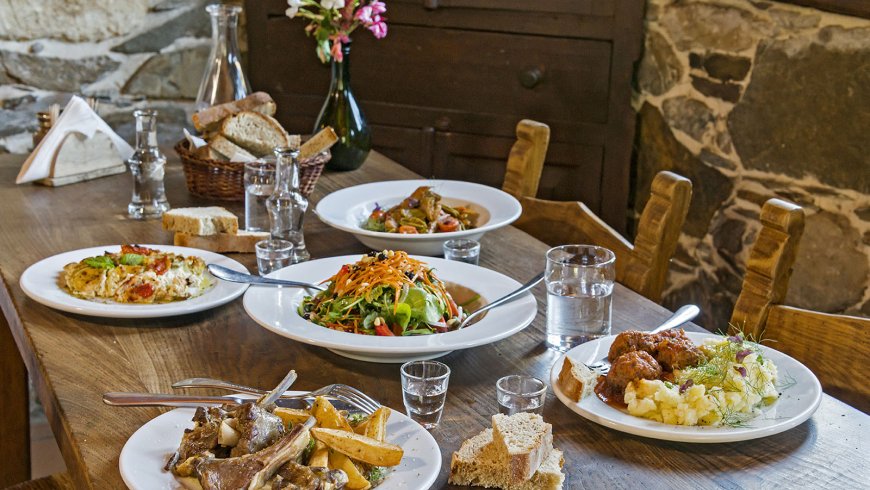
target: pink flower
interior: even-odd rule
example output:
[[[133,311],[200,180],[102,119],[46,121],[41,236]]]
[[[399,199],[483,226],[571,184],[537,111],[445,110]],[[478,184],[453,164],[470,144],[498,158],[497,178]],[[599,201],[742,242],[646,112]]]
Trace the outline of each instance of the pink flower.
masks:
[[[334,60],[338,62],[343,62],[343,56],[341,42],[337,40],[333,40],[331,48],[330,53]]]
[[[374,12],[371,6],[363,6],[355,13],[354,18],[366,25],[370,25],[373,21],[372,16]]]
[[[373,0],[369,5],[372,10],[372,14],[382,14],[386,12],[386,7],[385,3],[377,0]]]
[[[366,28],[370,30],[377,39],[383,39],[387,34],[388,29],[386,22],[381,19],[379,15],[376,15],[373,19],[373,23]]]

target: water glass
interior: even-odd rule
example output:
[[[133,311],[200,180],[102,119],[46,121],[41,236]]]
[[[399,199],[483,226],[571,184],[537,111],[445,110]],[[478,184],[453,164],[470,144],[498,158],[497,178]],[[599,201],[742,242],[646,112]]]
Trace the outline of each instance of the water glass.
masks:
[[[565,245],[550,249],[547,253],[545,281],[547,289],[547,309],[546,342],[549,347],[561,351],[565,351],[578,344],[610,334],[611,326],[612,295],[615,278],[615,254],[606,248],[589,245]]]
[[[478,265],[480,253],[480,245],[478,241],[470,239],[455,239],[444,242],[443,246],[444,258],[448,260],[453,260]]]
[[[245,229],[249,231],[270,231],[269,214],[266,207],[266,200],[272,195],[275,185],[275,162],[254,161],[245,163],[244,176],[245,200]]]
[[[528,412],[542,415],[548,385],[541,380],[535,377],[523,375],[509,375],[499,379],[496,384],[497,399],[500,413],[510,415],[521,412]]]
[[[404,402],[408,416],[422,425],[426,429],[435,428],[439,424],[446,398],[450,372],[450,368],[441,362],[425,360],[407,362],[401,366],[401,378]]]
[[[276,270],[289,266],[292,262],[293,245],[290,241],[275,239],[268,239],[257,242],[255,246],[259,273],[264,276]]]

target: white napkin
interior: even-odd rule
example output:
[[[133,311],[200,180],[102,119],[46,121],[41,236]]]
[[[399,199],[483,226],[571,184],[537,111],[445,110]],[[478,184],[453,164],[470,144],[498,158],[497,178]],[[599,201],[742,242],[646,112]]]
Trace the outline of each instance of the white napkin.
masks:
[[[110,128],[107,123],[94,112],[82,98],[73,96],[55,123],[36,147],[24,163],[16,180],[16,185],[49,177],[58,148],[68,133],[74,131],[81,133],[88,137],[92,137],[98,131],[107,134],[118,150],[121,159],[125,160],[131,157],[133,153],[133,148]]]
[[[197,149],[207,145],[207,142],[202,138],[192,134],[185,128],[183,128],[183,132],[185,137],[193,148]]]

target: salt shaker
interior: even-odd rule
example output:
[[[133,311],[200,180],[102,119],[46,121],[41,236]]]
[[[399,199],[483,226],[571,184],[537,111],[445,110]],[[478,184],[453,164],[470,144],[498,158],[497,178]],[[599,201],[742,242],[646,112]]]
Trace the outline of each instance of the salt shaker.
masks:
[[[269,213],[271,237],[275,239],[287,240],[293,244],[293,250],[291,256],[291,264],[306,261],[311,257],[305,246],[303,232],[303,224],[304,214],[308,207],[308,199],[301,194],[300,187],[299,165],[298,161],[299,151],[288,147],[277,147],[274,151],[276,158],[276,166],[275,187],[272,195],[267,199],[266,204]]]
[[[144,219],[161,217],[170,207],[165,194],[164,181],[164,172],[166,159],[157,146],[156,128],[157,116],[157,110],[137,110],[133,112],[136,122],[136,146],[134,154],[126,161],[133,176],[134,185],[132,199],[128,207],[128,216],[134,219]]]

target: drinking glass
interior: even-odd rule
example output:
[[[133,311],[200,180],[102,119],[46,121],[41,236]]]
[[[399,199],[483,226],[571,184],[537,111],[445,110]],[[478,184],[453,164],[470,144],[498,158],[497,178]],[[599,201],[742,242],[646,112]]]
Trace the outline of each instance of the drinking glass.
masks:
[[[285,267],[291,265],[292,261],[293,244],[286,240],[272,239],[268,239],[257,242],[255,246],[259,273],[264,276],[274,271]]]
[[[441,362],[427,360],[407,362],[400,367],[404,402],[408,416],[422,425],[426,429],[435,428],[439,424],[446,398],[450,373],[450,368]]]
[[[455,239],[444,242],[443,246],[444,258],[448,260],[453,260],[478,265],[480,252],[480,245],[478,241],[470,239]]]
[[[576,345],[610,334],[611,326],[612,296],[615,277],[615,256],[613,252],[603,247],[587,245],[565,245],[550,249],[547,253],[545,281],[547,289],[547,309],[546,342],[549,347],[561,351],[565,351]]]
[[[509,375],[499,379],[496,384],[497,399],[500,413],[510,415],[520,412],[528,412],[542,415],[548,385],[541,380],[535,377],[523,375]]]
[[[273,192],[275,185],[275,166],[274,162],[255,161],[245,163],[244,176],[245,198],[245,229],[249,231],[270,231],[269,215],[266,205],[266,201]]]

